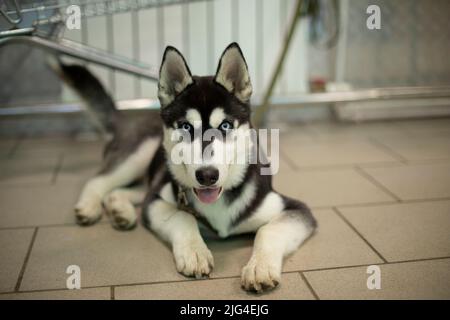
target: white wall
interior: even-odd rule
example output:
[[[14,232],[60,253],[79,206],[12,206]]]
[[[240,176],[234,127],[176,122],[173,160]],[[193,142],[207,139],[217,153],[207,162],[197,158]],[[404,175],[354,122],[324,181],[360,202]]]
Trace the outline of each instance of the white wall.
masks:
[[[249,66],[255,94],[260,94],[267,84],[271,73],[296,0],[215,0],[143,10],[136,14],[128,13],[112,16],[112,43],[108,40],[107,21],[105,17],[91,18],[84,22],[81,31],[66,31],[66,37],[129,57],[134,57],[158,67],[166,45],[173,45],[184,53],[193,73],[200,75],[215,73],[217,61],[223,49],[232,41],[237,41],[241,45]],[[340,42],[344,33],[347,37],[345,55],[341,60],[342,80],[349,82],[356,88],[419,85],[450,85],[450,60],[448,56],[450,41],[450,29],[448,25],[449,0],[438,0],[426,2],[420,0],[348,0],[346,11],[348,19],[341,30]],[[302,18],[287,56],[285,67],[274,93],[280,95],[293,95],[307,91],[307,76],[319,77],[333,82],[336,68],[336,49],[325,50],[316,47],[308,41],[309,22]],[[93,69],[98,73],[118,99],[127,99],[143,97],[156,98],[156,84],[145,80],[136,80],[129,76],[97,68]],[[368,4],[378,4],[381,9],[381,30],[368,30],[366,26]],[[322,0],[321,4],[331,4],[326,0]]]
[[[82,42],[130,58],[136,58],[150,65],[159,66],[166,45],[175,46],[184,54],[193,73],[200,75],[214,74],[219,57],[226,46],[235,40],[239,43],[247,60],[255,93],[260,93],[267,84],[287,26],[295,4],[295,0],[215,0],[141,10],[136,13],[124,13],[112,16],[112,43],[108,39],[108,23],[106,17],[89,18],[83,23],[81,31],[66,30],[65,37],[73,40]],[[294,39],[294,43],[287,59],[288,66],[282,76],[275,92],[286,94],[306,91],[306,45],[304,45],[307,33],[306,24],[302,23]],[[156,98],[156,83],[145,80],[137,80],[131,76],[94,66],[92,70],[100,77],[117,99],[148,98]],[[72,98],[69,93],[65,93],[66,100]]]

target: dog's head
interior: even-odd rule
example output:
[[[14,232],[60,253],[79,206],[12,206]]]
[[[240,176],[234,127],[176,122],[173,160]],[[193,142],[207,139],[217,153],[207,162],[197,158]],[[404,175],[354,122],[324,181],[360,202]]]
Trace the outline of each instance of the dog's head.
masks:
[[[176,180],[186,188],[191,188],[202,203],[213,203],[221,196],[222,192],[240,184],[244,178],[249,161],[249,149],[253,148],[253,140],[249,138],[251,129],[249,100],[252,92],[252,88],[246,62],[237,43],[232,43],[225,50],[221,56],[215,76],[203,77],[192,76],[184,58],[179,51],[172,47],[166,48],[160,70],[158,94],[161,105],[161,115],[164,126],[164,136],[163,145],[166,151],[169,169]]]

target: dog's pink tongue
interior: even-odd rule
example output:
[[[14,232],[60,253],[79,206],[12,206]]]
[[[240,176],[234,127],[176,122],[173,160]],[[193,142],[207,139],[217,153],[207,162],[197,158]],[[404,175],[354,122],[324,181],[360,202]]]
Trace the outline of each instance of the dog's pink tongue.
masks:
[[[200,189],[195,189],[196,193],[198,197],[201,202],[209,204],[214,202],[218,199],[220,191],[220,188],[204,188]]]

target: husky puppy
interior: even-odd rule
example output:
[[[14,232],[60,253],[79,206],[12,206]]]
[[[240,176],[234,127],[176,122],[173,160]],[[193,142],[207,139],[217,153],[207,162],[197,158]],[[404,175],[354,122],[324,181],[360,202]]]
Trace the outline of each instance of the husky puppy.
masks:
[[[187,276],[203,277],[210,274],[214,265],[213,256],[202,238],[199,226],[206,225],[222,237],[245,233],[256,233],[252,255],[246,266],[242,268],[241,281],[242,287],[247,290],[260,292],[277,286],[280,281],[283,258],[297,249],[313,232],[316,227],[316,222],[307,206],[301,202],[282,195],[272,189],[271,176],[261,173],[265,165],[248,157],[243,161],[220,161],[221,154],[245,154],[249,147],[231,143],[238,137],[246,136],[251,129],[249,99],[253,91],[247,66],[239,45],[233,42],[222,53],[215,76],[193,77],[184,58],[178,50],[172,47],[166,48],[160,69],[158,92],[161,108],[161,120],[146,116],[139,123],[126,121],[100,83],[83,67],[60,64],[58,71],[61,77],[79,93],[113,137],[105,148],[103,165],[98,175],[87,182],[75,207],[78,224],[89,225],[100,219],[104,207],[115,228],[128,229],[136,225],[137,217],[134,205],[143,203],[142,216],[145,225],[171,245],[177,270]],[[190,152],[197,147],[193,157],[198,161],[186,161],[185,157],[177,160],[173,157],[175,149]],[[212,129],[215,133],[214,137],[205,138],[205,132]],[[135,182],[146,180],[143,187]],[[259,142],[253,139],[253,145]]]

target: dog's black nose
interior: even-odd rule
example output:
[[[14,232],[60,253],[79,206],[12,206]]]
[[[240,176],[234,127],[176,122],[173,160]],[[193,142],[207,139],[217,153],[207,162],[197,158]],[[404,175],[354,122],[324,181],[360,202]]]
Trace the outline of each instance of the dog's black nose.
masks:
[[[206,186],[210,186],[217,182],[217,181],[219,177],[219,170],[213,167],[209,166],[207,167],[196,170],[195,175],[197,180],[201,185]]]

